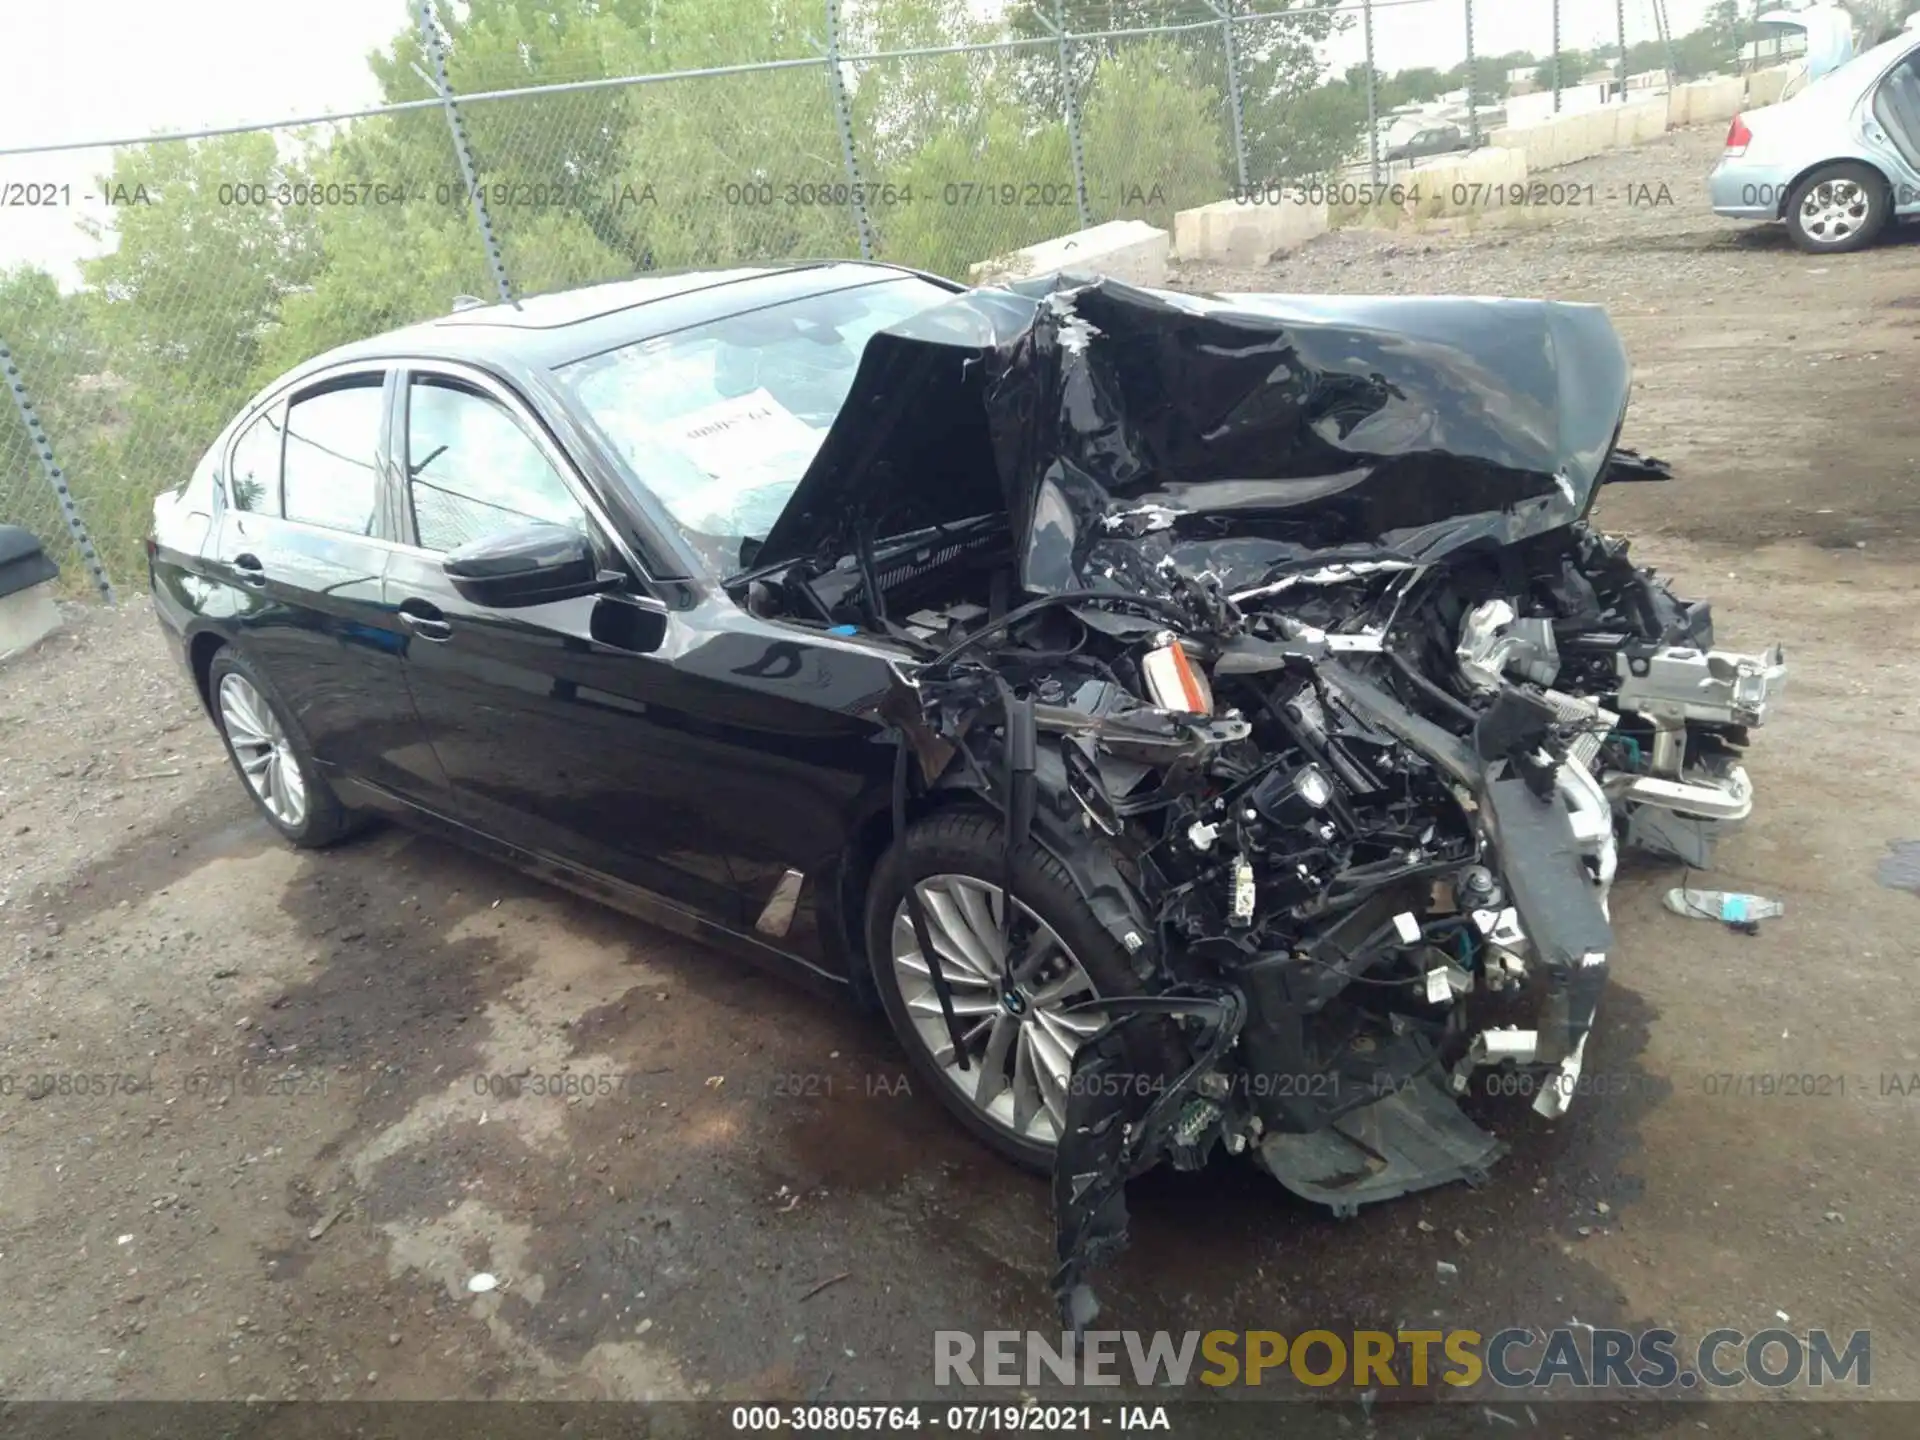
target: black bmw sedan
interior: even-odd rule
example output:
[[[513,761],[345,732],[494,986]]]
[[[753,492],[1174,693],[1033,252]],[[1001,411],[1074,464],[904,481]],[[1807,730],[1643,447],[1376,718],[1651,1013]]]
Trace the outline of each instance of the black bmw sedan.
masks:
[[[981,291],[880,264],[814,263],[638,279],[452,314],[320,356],[264,389],[156,509],[148,553],[158,615],[263,816],[294,845],[325,847],[379,814],[430,827],[631,911],[880,1002],[918,1071],[963,1123],[1007,1156],[1053,1173],[1059,1300],[1074,1326],[1094,1313],[1083,1274],[1124,1232],[1123,1183],[1149,1166],[1239,1155],[1336,1213],[1484,1173],[1505,1147],[1458,1107],[1477,1069],[1520,1071],[1543,1117],[1572,1103],[1614,949],[1606,901],[1623,845],[1697,863],[1754,802],[1741,755],[1785,680],[1783,656],[1715,650],[1709,605],[1680,599],[1588,518],[1602,485],[1668,478],[1666,466],[1619,448],[1631,376],[1620,338],[1598,307],[1525,300],[1172,294],[1066,275]]]
[[[797,625],[723,582],[745,571],[842,406],[869,336],[955,298],[960,287],[898,268],[845,263],[651,277],[452,314],[317,357],[264,390],[213,445],[187,485],[156,502],[150,566],[158,613],[264,817],[295,846],[327,847],[380,813],[425,825],[656,921],[871,994],[864,953],[889,954],[908,873],[924,882],[929,920],[954,955],[961,1013],[995,1011],[984,955],[997,943],[999,860],[976,817],[927,825],[912,859],[877,868],[891,841],[895,746],[881,742],[873,709],[902,686],[900,645],[846,625]],[[1091,990],[1071,942],[1090,948],[1057,864],[1033,873],[1064,939],[1029,988],[1043,1003],[999,1026],[993,1049],[1008,1083],[963,1109],[988,1138],[1037,1164],[1049,1153],[1073,1035],[1094,1022],[1055,1020],[1046,1003]],[[880,968],[889,1009],[909,1033],[928,1002],[911,943]]]

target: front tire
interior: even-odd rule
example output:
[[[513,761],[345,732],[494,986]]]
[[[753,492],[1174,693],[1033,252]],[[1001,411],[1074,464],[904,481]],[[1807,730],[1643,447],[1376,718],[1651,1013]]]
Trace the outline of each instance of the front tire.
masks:
[[[1891,198],[1885,178],[1866,164],[1841,162],[1820,167],[1802,180],[1789,197],[1784,216],[1792,243],[1804,252],[1822,254],[1851,253],[1872,244],[1891,217]]]
[[[1000,925],[1005,903],[1002,829],[996,817],[973,811],[952,811],[917,822],[882,857],[869,888],[865,928],[866,949],[877,992],[916,1074],[967,1129],[999,1154],[1028,1169],[1048,1171],[1062,1127],[1074,1050],[1106,1024],[1104,1012],[1063,1013],[1069,1006],[1092,999],[1136,994],[1143,990],[1122,949],[1101,927],[1058,860],[1031,840],[1016,858],[1012,885],[1016,924],[1027,941],[1011,987],[1005,985]],[[919,948],[905,900],[909,884],[919,889],[930,938],[950,987],[970,1063],[960,1070],[928,967]]]
[[[304,737],[273,686],[245,657],[229,647],[215,654],[208,672],[208,690],[215,719],[235,770],[263,817],[287,840],[300,849],[319,849],[336,843],[356,829],[354,819],[325,780]]]

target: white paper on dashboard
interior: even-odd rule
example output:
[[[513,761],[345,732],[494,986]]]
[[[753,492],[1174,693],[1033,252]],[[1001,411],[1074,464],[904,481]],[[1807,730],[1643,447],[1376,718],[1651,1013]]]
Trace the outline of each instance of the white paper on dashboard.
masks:
[[[824,436],[779,403],[764,387],[741,396],[729,398],[677,417],[660,429],[665,438],[705,473],[726,482],[727,489],[737,492],[759,485],[795,480],[808,467]]]

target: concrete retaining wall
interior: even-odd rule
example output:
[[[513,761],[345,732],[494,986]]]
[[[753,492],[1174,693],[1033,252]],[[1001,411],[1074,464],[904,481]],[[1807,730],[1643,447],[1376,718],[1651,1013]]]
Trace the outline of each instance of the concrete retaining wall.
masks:
[[[1613,148],[1623,148],[1646,143],[1665,134],[1672,124],[1670,96],[1660,95],[1644,100],[1631,101],[1613,110],[1614,127]]]
[[[1673,128],[1728,122],[1739,111],[1777,102],[1793,67],[1775,67],[1743,77],[1719,77],[1678,86],[1669,94],[1562,115],[1538,124],[1494,130],[1490,144],[1523,151],[1529,173],[1565,166],[1607,151],[1647,143]]]
[[[1170,242],[1169,233],[1138,220],[1113,221],[1042,242],[970,267],[969,278],[975,285],[986,285],[1064,270],[1081,271],[1108,276],[1130,284],[1148,287],[1165,286]]]
[[[1676,87],[1671,93],[1669,123],[1673,128],[1728,121],[1747,104],[1747,83],[1745,78],[1736,76],[1703,80]]]
[[[1799,67],[1783,66],[1755,71],[1746,77],[1746,108],[1751,109],[1759,108],[1776,103],[1780,100],[1788,79]]]
[[[1529,173],[1571,164],[1612,149],[1639,144],[1663,134],[1671,124],[1670,97],[1665,95],[1557,117],[1536,126],[1495,130],[1490,137],[1490,145],[1522,151]]]
[[[1329,229],[1329,210],[1325,199],[1313,204],[1277,191],[1274,203],[1226,200],[1176,213],[1172,246],[1175,257],[1186,262],[1209,262],[1242,266],[1262,265],[1277,253],[1289,251]]]
[[[1419,220],[1484,211],[1500,203],[1493,194],[1497,187],[1526,182],[1529,162],[1523,149],[1489,146],[1419,166],[1400,180],[1411,192],[1417,190],[1418,200],[1410,195],[1403,208],[1406,215]]]

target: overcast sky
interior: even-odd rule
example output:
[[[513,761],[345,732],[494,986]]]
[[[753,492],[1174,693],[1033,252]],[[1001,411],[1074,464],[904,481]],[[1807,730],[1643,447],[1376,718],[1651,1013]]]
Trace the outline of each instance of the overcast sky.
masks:
[[[0,148],[120,138],[357,108],[379,98],[364,59],[410,20],[407,0],[327,0],[319,6],[272,0],[93,0],[65,5],[12,2],[0,7]],[[68,183],[75,194],[69,209],[0,208],[0,268],[27,260],[65,270],[86,245],[73,231],[76,217],[105,213],[81,194],[108,163],[109,151],[40,156],[0,156],[0,187],[10,182]],[[1464,0],[1379,0],[1374,17],[1376,63],[1387,72],[1424,63],[1446,68],[1464,59]],[[1551,12],[1546,0],[1475,0],[1476,49],[1487,54],[1522,49],[1544,54],[1551,46]],[[1613,35],[1615,0],[1562,0],[1563,44],[1586,49]],[[1700,24],[1710,0],[1667,0],[1674,32],[1683,34]],[[1357,17],[1351,31],[1335,42],[1328,58],[1339,68],[1360,61],[1363,44]],[[1626,0],[1630,39],[1652,38],[1651,0]]]

